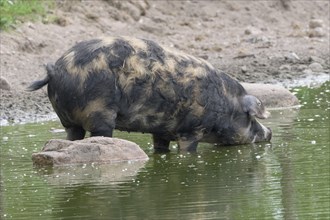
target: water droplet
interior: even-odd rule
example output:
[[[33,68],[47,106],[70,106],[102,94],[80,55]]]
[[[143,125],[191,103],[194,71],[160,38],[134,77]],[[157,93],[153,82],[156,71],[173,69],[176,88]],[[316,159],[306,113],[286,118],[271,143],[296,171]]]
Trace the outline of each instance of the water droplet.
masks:
[[[195,165],[193,164],[188,165],[189,168],[195,168]]]

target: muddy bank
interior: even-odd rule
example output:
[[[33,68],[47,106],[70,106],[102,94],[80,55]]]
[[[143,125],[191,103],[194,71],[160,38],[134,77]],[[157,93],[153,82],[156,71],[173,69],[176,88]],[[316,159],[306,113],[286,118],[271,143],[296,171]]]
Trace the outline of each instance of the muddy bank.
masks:
[[[242,82],[281,84],[289,85],[296,80],[306,78],[316,79],[319,75],[329,74],[330,67],[329,54],[329,1],[293,1],[281,0],[248,2],[244,1],[124,1],[98,0],[100,1],[59,1],[56,8],[47,13],[56,18],[52,21],[46,19],[34,23],[28,22],[9,32],[1,32],[0,38],[1,96],[0,108],[1,114],[0,123],[40,120],[54,114],[46,93],[46,89],[33,93],[29,93],[24,90],[31,81],[41,78],[45,73],[44,64],[55,61],[76,42],[101,36],[112,35],[127,35],[155,40],[165,46],[172,47],[207,60],[217,68],[229,74]]]

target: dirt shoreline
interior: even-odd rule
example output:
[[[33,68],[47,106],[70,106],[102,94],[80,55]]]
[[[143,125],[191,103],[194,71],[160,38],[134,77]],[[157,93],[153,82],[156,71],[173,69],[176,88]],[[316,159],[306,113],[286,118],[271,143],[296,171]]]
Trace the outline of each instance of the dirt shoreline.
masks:
[[[42,78],[45,74],[44,65],[49,62],[54,62],[68,49],[78,41],[110,35],[127,35],[155,40],[165,46],[172,47],[207,60],[217,68],[229,74],[242,82],[257,82],[289,85],[299,79],[309,78],[311,82],[319,78],[328,80],[325,74],[330,74],[329,28],[330,12],[329,0],[309,1],[278,0],[268,1],[135,1],[122,1],[100,0],[98,1],[59,1],[56,8],[48,13],[56,17],[55,21],[51,23],[47,21],[33,23],[29,22],[23,24],[11,32],[0,32],[0,89],[1,99],[0,104],[0,125],[47,119],[55,117],[54,112],[47,98],[46,89],[31,93],[25,91],[26,86],[34,80]]]

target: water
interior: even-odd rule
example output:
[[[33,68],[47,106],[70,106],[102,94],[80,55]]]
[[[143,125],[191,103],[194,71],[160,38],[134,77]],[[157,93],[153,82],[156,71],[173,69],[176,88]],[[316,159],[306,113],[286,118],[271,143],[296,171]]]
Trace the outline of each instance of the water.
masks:
[[[175,143],[173,143],[171,154],[153,154],[150,136],[133,133],[117,132],[115,136],[133,141],[139,144],[150,157],[150,161],[125,163],[110,165],[82,164],[83,165],[57,168],[37,168],[32,165],[31,154],[40,150],[45,141],[51,138],[66,138],[59,121],[1,127],[0,184],[0,219],[208,219],[330,219],[330,184],[329,113],[330,83],[328,82],[317,88],[298,88],[293,90],[299,98],[302,105],[301,109],[291,109],[272,111],[272,117],[263,122],[274,130],[271,143],[225,147],[218,147],[208,144],[200,144],[197,154],[183,154],[177,152]]]

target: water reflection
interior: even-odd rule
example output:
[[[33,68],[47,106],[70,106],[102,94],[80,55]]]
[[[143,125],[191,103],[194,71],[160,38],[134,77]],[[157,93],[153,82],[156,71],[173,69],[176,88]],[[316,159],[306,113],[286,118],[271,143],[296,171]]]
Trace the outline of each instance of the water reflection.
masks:
[[[133,161],[131,162],[121,162],[110,164],[87,164],[79,165],[63,166],[40,168],[35,168],[40,176],[44,177],[50,185],[65,186],[70,186],[87,184],[102,185],[106,185],[117,184],[133,180],[141,168],[145,167],[145,161]]]

